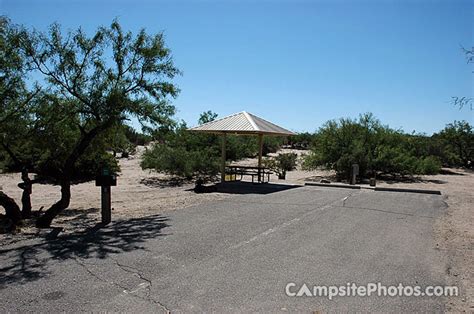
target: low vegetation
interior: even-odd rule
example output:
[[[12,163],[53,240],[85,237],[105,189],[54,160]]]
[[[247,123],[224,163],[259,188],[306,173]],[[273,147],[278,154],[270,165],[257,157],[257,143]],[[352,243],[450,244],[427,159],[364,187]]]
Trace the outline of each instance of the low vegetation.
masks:
[[[278,155],[275,157],[271,157],[263,160],[263,165],[276,173],[277,173],[280,179],[284,179],[287,171],[291,171],[296,169],[297,165],[297,154],[293,153],[283,153]]]
[[[183,121],[170,129],[162,130],[155,133],[156,142],[153,147],[144,153],[143,160],[141,164],[144,169],[151,169],[187,179],[198,178],[206,180],[212,179],[216,176],[220,169],[221,143],[222,139],[219,135],[195,133],[187,131],[187,126]],[[228,135],[226,138],[226,157],[228,161],[232,161],[255,157],[258,153],[258,146],[256,137],[250,136],[238,136]],[[284,139],[268,137],[264,139],[263,148],[263,154],[274,153],[281,147]],[[198,123],[201,124],[212,121],[217,118],[217,114],[208,111],[201,114]]]
[[[455,166],[472,167],[474,140],[474,134],[471,126],[465,121],[447,125],[442,131],[431,136],[416,134],[408,134],[381,124],[372,114],[365,114],[356,119],[344,119],[328,121],[313,135],[311,152],[305,159],[303,165],[304,169],[311,170],[319,167],[335,170],[340,179],[349,179],[352,164],[359,164],[360,177],[364,178],[380,174],[400,176],[424,174],[435,174],[439,172],[442,166]]]

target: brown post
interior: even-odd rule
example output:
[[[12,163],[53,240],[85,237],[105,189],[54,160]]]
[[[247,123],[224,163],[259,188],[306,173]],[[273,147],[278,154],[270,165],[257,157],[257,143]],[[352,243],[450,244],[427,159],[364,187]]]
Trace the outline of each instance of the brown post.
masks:
[[[103,224],[107,224],[111,222],[111,186],[101,186],[101,210],[102,222]]]
[[[223,133],[221,145],[221,182],[225,182],[225,172],[226,154],[226,133]]]
[[[258,182],[261,182],[261,172],[262,162],[263,144],[263,134],[259,134],[259,147],[258,164]]]
[[[108,169],[104,168],[102,171],[102,175],[96,176],[96,186],[101,186],[101,218],[103,224],[107,224],[111,222],[111,186],[116,186],[116,175],[111,175]]]

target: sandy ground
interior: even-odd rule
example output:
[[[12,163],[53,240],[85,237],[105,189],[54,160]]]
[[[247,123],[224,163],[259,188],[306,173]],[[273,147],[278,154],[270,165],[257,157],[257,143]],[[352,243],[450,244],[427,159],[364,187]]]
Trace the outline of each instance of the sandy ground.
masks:
[[[378,180],[377,186],[403,187],[440,190],[445,198],[448,208],[445,215],[436,222],[435,229],[438,244],[437,249],[446,251],[449,258],[449,264],[446,270],[447,282],[460,287],[462,296],[448,300],[448,310],[455,312],[472,312],[474,308],[474,278],[473,274],[474,248],[474,172],[452,168],[447,173],[433,176],[422,176],[411,182],[393,182]],[[151,171],[143,171],[139,165],[141,153],[144,148],[139,148],[137,154],[127,159],[120,159],[121,172],[117,186],[112,188],[113,219],[119,219],[141,217],[215,200],[224,199],[231,196],[223,193],[196,194],[192,190],[195,185],[191,182],[178,182],[171,180],[168,176]],[[53,226],[62,228],[62,232],[73,232],[93,226],[100,221],[100,189],[92,182],[72,186],[72,199],[70,207],[54,221]],[[288,172],[285,180],[278,180],[276,176],[271,176],[271,182],[276,183],[304,184],[308,180],[319,181],[323,178],[333,178],[334,172],[325,170],[301,171],[301,157],[307,151],[283,149],[280,153],[295,152],[300,157],[297,170]],[[32,197],[33,210],[37,210],[41,207],[47,208],[60,198],[59,186],[41,185],[34,185]],[[21,191],[16,185],[21,181],[19,172],[14,174],[0,174],[0,188],[20,204]],[[34,236],[38,231],[29,224],[21,229],[22,236]],[[257,159],[248,159],[237,162],[240,165],[257,165]],[[19,235],[0,235],[0,242],[8,242]]]
[[[142,170],[139,164],[144,147],[139,147],[137,154],[127,159],[120,159],[121,172],[117,180],[117,186],[112,187],[112,219],[134,218],[147,216],[192,205],[228,197],[228,195],[220,193],[198,194],[193,192],[194,182],[182,182],[174,180],[166,175],[147,170]],[[100,221],[100,187],[96,187],[94,181],[75,185],[71,189],[72,197],[70,207],[54,220],[52,226],[64,228],[63,232],[70,232],[93,226]],[[33,210],[37,210],[44,206],[44,211],[60,198],[60,187],[56,186],[35,184],[33,188],[33,192],[31,197]],[[6,194],[13,198],[21,205],[21,190],[16,186],[21,181],[19,172],[12,174],[0,174],[0,186]],[[27,233],[35,231],[27,227],[22,229],[22,233]]]

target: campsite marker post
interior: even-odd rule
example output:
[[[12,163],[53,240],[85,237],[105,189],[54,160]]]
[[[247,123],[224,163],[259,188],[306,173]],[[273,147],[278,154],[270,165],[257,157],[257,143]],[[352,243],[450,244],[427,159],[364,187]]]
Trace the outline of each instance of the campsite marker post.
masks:
[[[356,176],[359,175],[359,165],[357,164],[352,164],[351,170],[351,178],[350,183],[351,185],[355,185],[356,183]]]
[[[105,168],[102,172],[102,174],[96,178],[96,186],[101,186],[101,211],[102,223],[107,224],[111,222],[111,186],[116,186],[116,175],[110,175],[109,170]]]

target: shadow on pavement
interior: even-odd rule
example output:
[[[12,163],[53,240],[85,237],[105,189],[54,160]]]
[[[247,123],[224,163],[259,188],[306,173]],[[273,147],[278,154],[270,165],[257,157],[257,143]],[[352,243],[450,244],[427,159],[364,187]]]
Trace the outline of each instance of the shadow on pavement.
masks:
[[[58,260],[98,258],[102,259],[111,254],[136,250],[146,250],[141,244],[148,239],[163,236],[161,230],[169,225],[167,223],[168,219],[160,214],[147,217],[132,219],[116,222],[106,226],[99,224],[83,232],[59,236],[53,239],[49,236],[39,239],[40,243],[26,244],[22,241],[12,244],[7,248],[0,249],[0,256],[2,256],[0,263],[0,290],[6,288],[8,284],[14,283],[18,284],[39,279],[50,274],[51,260]]]
[[[210,187],[215,187],[215,192],[225,193],[230,194],[268,194],[287,190],[301,187],[302,186],[295,185],[279,184],[271,183],[255,184],[251,182],[239,181],[233,182],[218,183]]]

